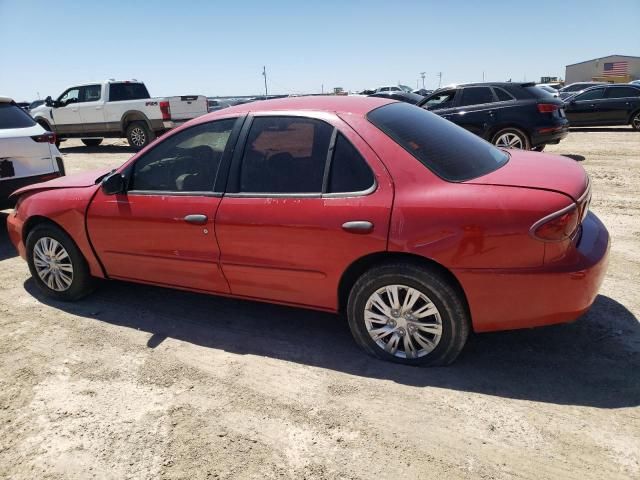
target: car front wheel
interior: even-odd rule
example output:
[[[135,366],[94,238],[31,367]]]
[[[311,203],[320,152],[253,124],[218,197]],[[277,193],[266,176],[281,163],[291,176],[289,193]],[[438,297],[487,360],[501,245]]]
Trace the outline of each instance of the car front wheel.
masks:
[[[370,354],[389,361],[412,365],[445,365],[454,361],[462,349],[468,336],[470,322],[462,292],[440,273],[408,263],[387,264],[369,270],[356,282],[350,293],[347,309],[349,325],[356,342]]]
[[[520,130],[515,128],[506,128],[497,132],[492,138],[491,143],[500,148],[517,149],[530,150],[530,143],[526,134]]]
[[[28,264],[32,277],[39,288],[48,296],[60,300],[71,301],[79,299],[91,292],[94,286],[94,281],[90,274],[87,263],[71,237],[58,227],[49,223],[37,225],[29,232],[26,242]]]

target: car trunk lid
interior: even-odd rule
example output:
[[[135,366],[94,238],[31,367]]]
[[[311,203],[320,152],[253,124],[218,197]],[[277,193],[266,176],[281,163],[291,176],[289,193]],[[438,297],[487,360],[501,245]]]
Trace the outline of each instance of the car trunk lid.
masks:
[[[577,201],[583,196],[588,187],[588,177],[584,169],[575,161],[567,157],[519,150],[509,150],[510,158],[506,165],[486,175],[465,182],[465,183],[475,184],[509,186],[554,191],[564,194]]]

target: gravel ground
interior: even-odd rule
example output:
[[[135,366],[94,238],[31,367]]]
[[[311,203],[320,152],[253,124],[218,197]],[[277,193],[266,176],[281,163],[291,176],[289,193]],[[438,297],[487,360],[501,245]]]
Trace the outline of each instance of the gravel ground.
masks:
[[[591,311],[572,325],[473,336],[456,364],[446,368],[416,369],[384,363],[364,355],[352,341],[345,321],[333,315],[116,282],[105,283],[93,296],[72,305],[45,300],[29,278],[27,265],[16,255],[3,228],[0,235],[0,477],[15,479],[158,478],[309,479],[432,478],[605,479],[640,478],[640,196],[640,133],[612,128],[573,131],[565,141],[547,151],[572,157],[590,172],[594,190],[592,208],[609,227],[613,240],[608,276]],[[121,140],[113,140],[89,150],[76,141],[63,142],[62,149],[69,173],[123,163],[132,153]]]

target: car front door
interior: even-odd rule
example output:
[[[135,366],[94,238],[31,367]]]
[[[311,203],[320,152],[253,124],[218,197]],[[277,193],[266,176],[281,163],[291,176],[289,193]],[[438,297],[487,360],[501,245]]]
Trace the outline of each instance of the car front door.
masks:
[[[338,287],[341,276],[354,261],[370,253],[385,251],[393,193],[391,181],[377,156],[356,133],[335,115],[309,113],[303,116],[256,116],[248,120],[241,135],[242,148],[236,149],[227,188],[216,217],[216,232],[221,251],[221,265],[234,295],[333,310],[337,309]]]
[[[81,87],[72,87],[64,92],[57,100],[56,107],[52,108],[51,114],[55,124],[55,132],[61,134],[72,133],[76,133],[82,130],[82,124],[78,106],[80,99],[80,93]]]
[[[214,225],[214,219],[223,194],[214,188],[220,165],[227,160],[241,121],[234,117],[197,125],[175,133],[127,165],[123,172],[129,183],[125,193],[108,195],[99,190],[91,203],[87,215],[87,230],[93,246],[109,277],[211,292],[229,292],[228,285],[219,267],[219,252]]]
[[[80,93],[80,101],[78,104],[80,116],[83,126],[83,131],[87,133],[96,133],[105,132],[105,123],[104,102],[102,99],[102,86],[99,84],[82,86]]]
[[[486,86],[474,86],[472,87],[464,87],[462,90],[459,105],[447,118],[457,124],[477,135],[484,138],[489,130],[491,125],[495,124],[495,118],[497,113],[500,109],[500,105],[494,105],[496,100],[490,87]]]
[[[571,126],[590,125],[596,125],[601,124],[600,116],[600,103],[604,102],[604,87],[600,87],[590,89],[582,93],[571,99],[565,107],[565,113],[570,122]]]

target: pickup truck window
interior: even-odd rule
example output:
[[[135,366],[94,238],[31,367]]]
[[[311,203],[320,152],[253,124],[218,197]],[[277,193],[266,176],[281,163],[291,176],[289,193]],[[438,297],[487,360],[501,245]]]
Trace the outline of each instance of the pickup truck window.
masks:
[[[111,83],[109,86],[109,102],[118,101],[148,99],[150,96],[144,84],[140,83]]]
[[[59,98],[58,101],[62,107],[63,107],[69,104],[74,103],[79,101],[80,91],[80,87],[73,87],[64,92]]]
[[[135,162],[129,184],[129,191],[182,192],[212,192],[222,156],[236,119],[226,119],[218,121],[201,124],[179,132],[158,145]]]
[[[96,101],[100,100],[101,94],[101,85],[97,84],[98,85],[91,85],[82,87],[80,95],[80,102],[87,102]]]

